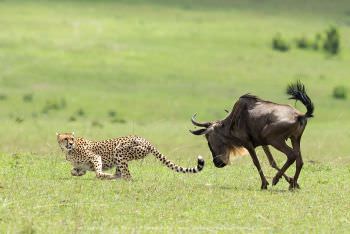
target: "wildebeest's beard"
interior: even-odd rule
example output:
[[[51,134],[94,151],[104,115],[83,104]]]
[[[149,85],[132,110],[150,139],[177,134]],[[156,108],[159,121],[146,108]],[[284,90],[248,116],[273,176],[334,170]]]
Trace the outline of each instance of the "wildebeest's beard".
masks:
[[[213,160],[214,165],[219,168],[225,167],[229,162],[229,152],[227,151],[227,147],[225,147],[225,144],[218,139],[211,136],[210,132],[209,134],[206,135],[206,137],[208,142],[208,146],[212,154]]]

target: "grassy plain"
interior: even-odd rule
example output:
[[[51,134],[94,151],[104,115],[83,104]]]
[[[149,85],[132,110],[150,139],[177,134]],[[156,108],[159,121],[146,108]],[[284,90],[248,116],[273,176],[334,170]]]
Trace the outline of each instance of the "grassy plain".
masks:
[[[346,1],[230,1],[137,1],[0,1],[0,107],[0,229],[1,233],[33,232],[42,233],[101,232],[108,233],[201,232],[205,233],[260,232],[294,233],[299,232],[347,232],[350,227],[349,179],[350,173],[350,104],[348,100],[337,100],[332,98],[333,87],[342,85],[349,89],[350,35],[350,4]],[[238,97],[248,92],[273,101],[294,104],[287,100],[284,90],[288,83],[298,79],[304,82],[316,106],[315,117],[309,122],[302,141],[305,164],[300,180],[302,190],[289,193],[287,183],[283,181],[267,191],[260,191],[260,179],[249,157],[240,158],[224,169],[214,169],[204,138],[189,135],[190,116],[197,111],[199,120],[222,119]],[[80,178],[74,178],[69,175],[70,167],[59,150],[55,138],[55,131],[75,131],[76,135],[94,139],[102,139],[131,134],[138,134],[148,139],[173,161],[186,166],[194,165],[198,154],[203,155],[207,163],[202,174],[192,176],[175,174],[163,167],[151,156],[145,160],[131,163],[132,182],[97,181],[92,173]],[[325,31],[331,25],[337,25],[341,36],[341,54],[332,58],[320,51],[292,49],[284,54],[271,49],[271,38],[279,32],[291,43],[297,37],[305,36],[312,38],[316,33]],[[264,170],[271,180],[275,172],[268,165],[262,151],[258,150]],[[282,164],[286,157],[275,151],[277,161]],[[294,174],[292,167],[287,174]],[[304,110],[303,106],[296,104],[299,109]]]

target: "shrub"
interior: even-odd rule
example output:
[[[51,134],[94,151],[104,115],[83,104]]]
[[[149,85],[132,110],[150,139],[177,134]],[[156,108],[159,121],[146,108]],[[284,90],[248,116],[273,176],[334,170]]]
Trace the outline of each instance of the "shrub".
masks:
[[[57,110],[64,109],[66,107],[66,103],[65,99],[61,99],[60,101],[54,100],[47,100],[44,107],[43,106],[42,113],[46,114],[50,111],[53,110]]]
[[[3,94],[0,94],[0,100],[3,101],[1,100],[6,100],[7,99],[7,95]]]
[[[333,90],[333,97],[337,99],[346,99],[347,94],[346,90],[347,91],[345,87],[343,86],[336,86]]]
[[[272,48],[275,50],[282,51],[280,52],[285,52],[289,50],[290,48],[289,44],[282,38],[280,34],[277,34],[272,40]]]
[[[314,50],[318,50],[318,49],[322,48],[322,39],[323,39],[321,34],[319,33],[318,32],[315,36],[315,39],[313,43],[312,42],[312,47]]]
[[[24,95],[23,96],[23,101],[26,102],[32,102],[33,98],[33,94],[26,94]]]
[[[126,120],[124,119],[118,118],[114,118],[110,121],[113,123],[117,123],[124,124],[126,123]]]
[[[77,110],[77,115],[83,117],[81,116],[85,116],[85,111],[81,108]]]
[[[71,122],[73,122],[77,120],[75,116],[70,116],[68,120]]]
[[[296,40],[296,44],[298,48],[303,49],[307,49],[312,47],[312,43],[304,36],[305,37],[297,38]]]
[[[92,121],[92,123],[91,123],[93,127],[96,127],[103,128],[103,124],[102,124],[99,122],[95,120],[96,121]]]
[[[326,31],[326,37],[323,46],[324,50],[328,53],[332,55],[335,55],[339,53],[340,49],[340,37],[337,28],[333,27],[330,27],[329,30]]]
[[[111,117],[115,117],[117,114],[117,112],[113,110],[111,110],[108,112],[108,116]]]
[[[25,120],[23,118],[18,116],[18,117],[15,118],[15,120],[17,123],[21,123]]]

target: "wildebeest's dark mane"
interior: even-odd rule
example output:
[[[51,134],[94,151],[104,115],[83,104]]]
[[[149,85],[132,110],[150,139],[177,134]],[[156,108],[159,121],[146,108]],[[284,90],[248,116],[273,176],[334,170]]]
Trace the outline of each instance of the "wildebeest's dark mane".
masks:
[[[239,98],[250,98],[248,99],[262,100],[260,98],[254,95],[252,95],[249,93],[243,95]]]
[[[227,126],[229,129],[230,130],[234,128],[239,126],[241,118],[241,113],[244,108],[244,102],[241,98],[244,97],[250,98],[254,98],[254,100],[258,100],[254,96],[247,94],[241,97],[234,105],[231,112],[228,114],[224,120],[222,120],[223,125]]]

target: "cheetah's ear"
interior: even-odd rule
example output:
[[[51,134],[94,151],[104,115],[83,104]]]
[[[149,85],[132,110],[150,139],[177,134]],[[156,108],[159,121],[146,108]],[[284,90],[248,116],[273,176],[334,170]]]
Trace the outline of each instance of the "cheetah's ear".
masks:
[[[60,135],[58,134],[60,133],[56,132],[56,136]]]
[[[74,132],[72,132],[73,137],[74,136]]]

